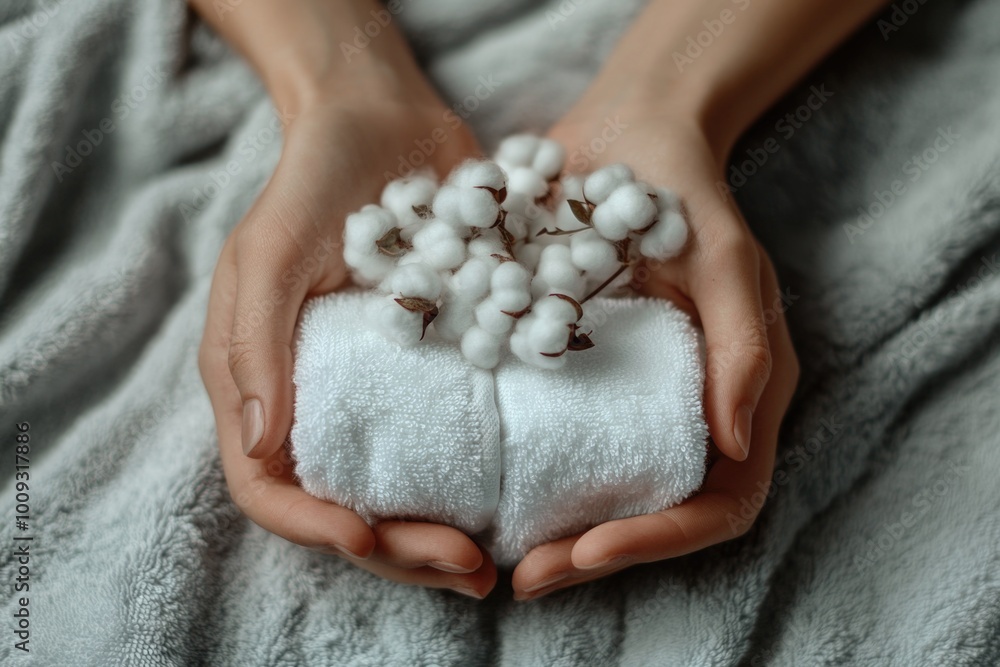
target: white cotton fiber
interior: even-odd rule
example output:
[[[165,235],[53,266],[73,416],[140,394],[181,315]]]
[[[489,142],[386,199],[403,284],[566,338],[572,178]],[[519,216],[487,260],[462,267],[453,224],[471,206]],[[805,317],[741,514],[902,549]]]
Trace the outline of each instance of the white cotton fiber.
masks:
[[[371,325],[388,340],[404,347],[412,346],[419,342],[422,334],[423,313],[408,311],[397,303],[392,295],[388,295],[368,303],[366,316]]]
[[[543,197],[548,191],[549,186],[545,178],[536,170],[531,167],[515,167],[509,173],[509,182],[508,187],[510,192],[523,195],[530,201]]]
[[[467,160],[454,169],[448,180],[449,184],[464,188],[491,188],[498,191],[505,187],[505,174],[501,167],[494,162],[486,160]]]
[[[444,270],[456,268],[461,265],[465,258],[466,250],[465,241],[458,236],[452,226],[440,220],[432,220],[413,237],[413,245],[414,251],[418,252],[423,260],[432,267],[439,270]]]
[[[585,230],[571,236],[570,248],[571,252],[571,261],[576,268],[596,276],[610,276],[621,264],[617,252],[612,244],[600,236],[595,230]]]
[[[495,158],[501,165],[518,166],[530,166],[538,149],[540,140],[537,136],[528,134],[511,135],[503,140],[498,147]]]
[[[474,325],[463,334],[461,341],[461,351],[465,358],[473,365],[483,369],[492,369],[499,364],[502,338]]]
[[[400,227],[404,229],[422,222],[422,218],[414,208],[430,207],[438,188],[436,180],[428,175],[416,175],[409,178],[393,180],[386,185],[381,196],[381,205],[394,214]]]
[[[577,299],[582,296],[581,292],[583,284],[582,276],[572,263],[570,250],[566,245],[548,245],[541,253],[535,277],[532,284],[532,293],[535,298],[554,292],[564,293]]]
[[[594,172],[587,177],[583,186],[583,193],[587,200],[595,204],[599,204],[605,201],[615,189],[626,183],[634,181],[634,174],[630,168],[624,164],[616,163],[602,168]]]
[[[670,211],[662,215],[657,222],[642,238],[640,245],[641,254],[652,259],[664,261],[676,256],[681,250],[686,242],[688,234],[688,226],[680,213],[674,211]]]
[[[636,183],[626,183],[618,188],[601,204],[600,209],[611,208],[615,213],[625,224],[629,230],[637,230],[647,227],[655,218],[657,214],[657,207],[644,184]]]
[[[420,298],[435,301],[440,296],[442,284],[439,274],[430,267],[422,263],[412,263],[395,268],[387,279],[389,286],[389,291],[403,296]]]
[[[554,179],[562,170],[566,156],[566,151],[560,143],[550,139],[542,139],[539,144],[531,163],[532,168],[539,173],[547,180]]]
[[[397,221],[392,212],[375,205],[371,204],[348,216],[345,222],[344,262],[354,271],[360,282],[372,284],[384,278],[395,265],[396,258],[380,253],[376,243],[381,238],[397,226]]]

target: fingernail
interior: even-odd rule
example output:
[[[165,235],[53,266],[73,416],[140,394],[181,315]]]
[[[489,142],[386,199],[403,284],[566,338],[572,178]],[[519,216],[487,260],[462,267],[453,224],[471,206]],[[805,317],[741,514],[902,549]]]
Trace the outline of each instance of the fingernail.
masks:
[[[262,405],[258,399],[254,398],[244,403],[242,421],[242,443],[244,454],[249,455],[257,445],[262,437],[264,429],[264,422]]]
[[[737,410],[734,422],[733,433],[738,445],[743,453],[743,458],[746,459],[749,453],[750,440],[752,421],[752,410],[747,406],[742,406]]]
[[[617,565],[629,557],[627,556],[612,556],[592,565],[583,565],[579,566],[579,569],[584,570],[598,570],[604,567],[609,567],[613,565]]]
[[[457,593],[480,600],[484,599],[484,596],[478,592],[470,588],[459,587],[455,587],[451,589]]]
[[[455,564],[442,561],[435,561],[428,561],[427,565],[433,568],[450,573],[458,573],[463,574],[472,572],[475,570]]]
[[[340,545],[334,544],[334,548],[349,557],[358,559],[362,560],[366,560],[368,558],[366,556],[362,556],[351,551],[344,547]]]
[[[524,589],[524,593],[532,593],[548,587],[565,579],[569,576],[569,573],[564,572],[542,580],[542,581]]]

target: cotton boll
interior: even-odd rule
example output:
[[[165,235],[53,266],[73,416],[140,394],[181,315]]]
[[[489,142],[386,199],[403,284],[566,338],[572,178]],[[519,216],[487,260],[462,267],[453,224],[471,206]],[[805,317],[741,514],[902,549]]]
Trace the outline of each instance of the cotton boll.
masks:
[[[488,228],[496,222],[500,211],[500,205],[490,191],[479,188],[468,188],[462,190],[460,194],[461,198],[458,221],[468,227]]]
[[[566,151],[560,143],[549,139],[541,139],[532,161],[531,165],[535,171],[539,172],[546,180],[554,179],[562,170],[566,155]]]
[[[630,168],[624,164],[616,163],[602,168],[594,172],[587,177],[584,183],[583,191],[587,200],[595,204],[599,204],[605,201],[615,189],[626,183],[634,181],[634,174]]]
[[[393,269],[396,265],[395,259],[386,255],[361,253],[353,247],[345,246],[343,255],[346,264],[352,269],[353,277],[360,283],[367,285],[374,284],[384,279]]]
[[[488,332],[477,326],[471,326],[461,337],[461,350],[466,359],[475,366],[485,369],[492,369],[499,363],[502,338]]]
[[[456,268],[461,265],[465,258],[466,243],[456,235],[454,230],[449,224],[439,220],[432,220],[414,236],[413,241],[414,250],[419,253],[425,262],[435,269],[444,270]]]
[[[517,254],[518,262],[524,266],[529,271],[534,273],[537,268],[541,253],[545,245],[532,241],[521,245],[517,250]]]
[[[660,217],[659,221],[641,237],[640,246],[640,251],[643,256],[653,259],[664,261],[677,255],[683,247],[687,239],[688,233],[688,226],[680,212],[670,211]]]
[[[400,227],[404,229],[412,225],[420,223],[422,219],[414,209],[431,205],[438,188],[437,180],[425,175],[418,175],[404,179],[397,179],[387,184],[381,195],[381,205],[392,212],[396,217]]]
[[[580,270],[598,276],[606,276],[611,274],[621,265],[615,247],[593,230],[584,230],[570,237],[571,260],[574,266]]]
[[[548,191],[548,186],[546,178],[540,173],[532,167],[515,167],[509,173],[508,188],[511,193],[516,193],[525,195],[533,200],[543,197]]]
[[[517,262],[503,262],[492,272],[490,284],[493,292],[509,289],[520,291],[526,291],[530,285],[532,276],[527,269]]]
[[[467,330],[475,324],[474,309],[476,300],[455,295],[451,295],[444,300],[438,315],[434,320],[433,325],[434,329],[440,338],[449,342],[457,342]]]
[[[520,329],[510,336],[510,348],[513,354],[524,362],[532,366],[544,369],[558,369],[564,366],[566,362],[566,354],[556,357],[546,356],[533,347],[531,342],[528,328],[522,330]]]
[[[570,247],[560,244],[553,244],[546,247],[541,254],[532,287],[533,294],[536,298],[554,292],[562,293],[575,297],[579,296],[583,281],[580,273],[572,264]]]
[[[537,301],[532,307],[531,313],[536,320],[555,321],[565,325],[577,322],[578,313],[574,305],[570,302],[564,299],[554,296],[545,296]]]
[[[464,189],[453,185],[443,185],[436,193],[432,202],[432,208],[434,216],[440,219],[459,221],[462,219],[462,202]]]
[[[626,183],[613,191],[605,201],[600,205],[599,209],[611,208],[628,229],[633,231],[647,227],[655,218],[657,214],[657,206],[651,198],[643,184],[635,183]]]
[[[394,297],[390,296],[370,303],[367,315],[373,327],[389,340],[405,347],[412,346],[419,342],[423,331],[423,313],[413,312],[407,310],[394,301]]]
[[[621,216],[616,208],[605,203],[597,206],[594,211],[591,220],[594,229],[604,238],[611,241],[619,241],[628,236],[630,229],[626,222]]]
[[[373,204],[368,204],[358,211],[347,216],[345,223],[344,241],[346,248],[352,248],[360,254],[373,254],[377,252],[376,241],[399,224],[393,212]]]
[[[561,352],[567,348],[570,336],[570,327],[564,323],[554,320],[540,319],[534,323],[529,332],[531,347],[540,353],[547,354],[553,354]]]
[[[529,134],[519,134],[510,136],[503,140],[498,147],[495,158],[498,163],[514,167],[531,165],[538,150],[541,141],[537,136]]]
[[[469,241],[468,245],[468,249],[470,256],[483,258],[490,257],[495,254],[505,254],[505,250],[498,234],[493,230],[483,230],[481,235]]]
[[[448,179],[449,184],[465,188],[491,188],[498,191],[504,188],[506,183],[506,176],[503,169],[497,163],[487,160],[468,160],[454,169]]]
[[[583,191],[585,179],[583,177],[573,174],[569,174],[562,177],[560,181],[563,195],[566,199],[570,199],[580,201],[584,200],[584,193]]]
[[[528,233],[528,228],[529,220],[521,215],[508,213],[504,222],[504,227],[515,239],[520,240],[525,238]]]
[[[655,186],[650,189],[656,196],[656,203],[658,211],[661,216],[671,211],[679,213],[682,211],[680,197],[673,191],[659,186]]]
[[[484,258],[474,256],[467,260],[450,279],[449,283],[451,291],[465,299],[476,300],[483,298],[488,292],[490,288],[491,277],[497,261],[491,262]]]
[[[526,287],[523,289],[503,289],[493,292],[489,298],[502,311],[506,313],[519,313],[529,307],[532,301],[532,297],[529,289]]]
[[[506,333],[513,325],[515,321],[510,315],[503,313],[501,308],[491,296],[484,300],[475,307],[474,312],[476,323],[480,328],[492,334],[499,335]]]
[[[413,263],[397,267],[391,274],[388,279],[390,289],[388,291],[404,296],[421,298],[436,301],[441,293],[442,283],[439,274],[428,265],[421,263]]]

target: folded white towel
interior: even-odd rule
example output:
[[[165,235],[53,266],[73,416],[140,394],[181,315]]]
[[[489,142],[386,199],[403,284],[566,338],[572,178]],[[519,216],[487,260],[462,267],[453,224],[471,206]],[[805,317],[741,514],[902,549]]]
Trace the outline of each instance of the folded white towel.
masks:
[[[371,330],[363,316],[364,305],[376,296],[343,292],[314,299],[307,303],[298,331],[295,368],[296,414],[291,438],[298,476],[307,492],[353,509],[371,523],[380,518],[426,519],[455,526],[484,543],[500,566],[514,565],[530,548],[610,520],[655,511],[680,502],[698,488],[704,475],[707,437],[701,402],[704,375],[701,337],[687,316],[665,301],[645,299],[593,299],[581,329],[594,328],[595,348],[571,354],[563,370],[537,370],[509,355],[493,373],[470,366],[455,346],[431,339],[415,347],[401,348]]]
[[[306,304],[300,320],[295,363],[295,418],[291,435],[297,475],[307,493],[353,509],[370,524],[379,518],[429,519],[452,525],[472,535],[489,526],[498,504],[500,478],[499,428],[492,372],[470,366],[455,345],[431,340],[413,348],[401,348],[372,329],[363,310],[376,296],[345,292],[312,299]]]

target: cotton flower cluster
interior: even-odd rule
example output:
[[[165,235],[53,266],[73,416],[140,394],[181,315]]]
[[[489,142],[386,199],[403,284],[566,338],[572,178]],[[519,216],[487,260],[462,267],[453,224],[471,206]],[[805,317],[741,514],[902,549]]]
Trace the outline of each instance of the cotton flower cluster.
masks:
[[[530,135],[515,135],[501,142],[494,160],[470,160],[458,166],[442,184],[427,172],[390,182],[382,192],[380,205],[370,204],[346,219],[344,258],[358,284],[376,287],[381,297],[372,303],[367,319],[387,338],[405,347],[423,340],[430,329],[442,340],[457,343],[470,363],[489,370],[499,364],[506,349],[524,361],[540,368],[559,368],[566,362],[566,353],[592,347],[591,331],[580,331],[588,301],[598,293],[619,292],[629,285],[634,267],[644,258],[666,261],[683,249],[688,231],[677,196],[669,190],[638,181],[629,167],[616,163],[583,177],[561,174],[566,155],[559,143]]]

